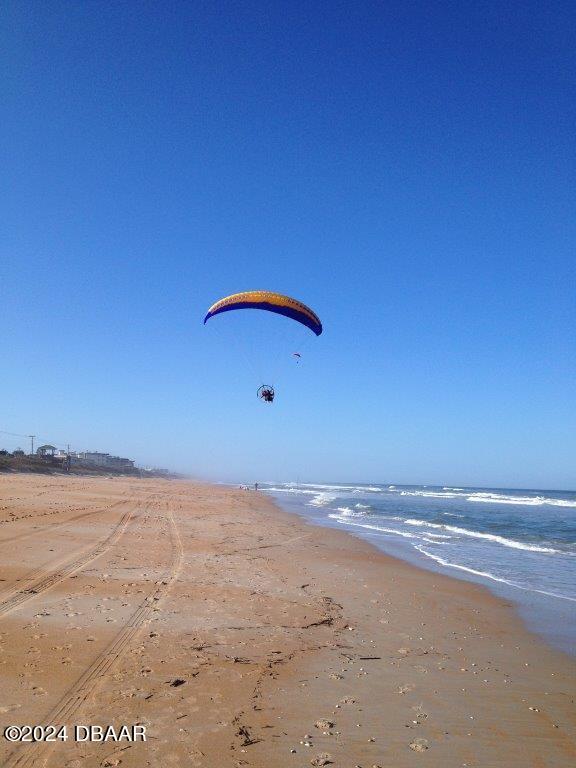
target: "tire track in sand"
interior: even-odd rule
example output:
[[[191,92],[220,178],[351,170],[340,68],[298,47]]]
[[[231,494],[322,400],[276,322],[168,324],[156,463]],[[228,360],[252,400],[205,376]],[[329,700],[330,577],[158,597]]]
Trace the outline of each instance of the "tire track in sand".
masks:
[[[24,578],[24,582],[16,589],[9,590],[0,596],[0,618],[28,601],[40,595],[78,571],[113,547],[124,533],[138,506],[137,504],[125,512],[108,536],[91,549],[83,551],[72,559],[53,570],[48,570],[44,567],[30,572]],[[149,502],[144,510],[147,511],[149,507]]]
[[[73,725],[72,716],[79,711],[96,689],[104,676],[108,674],[122,656],[129,645],[151,615],[161,599],[165,596],[180,573],[183,557],[182,541],[172,511],[166,515],[169,524],[172,555],[170,563],[160,580],[156,584],[156,588],[146,596],[121,630],[103,652],[93,662],[76,682],[47,715],[43,723],[45,727],[50,724]],[[3,768],[24,768],[38,764],[47,765],[51,756],[44,753],[56,747],[57,743],[38,743],[20,744],[7,758]]]
[[[107,507],[95,509],[72,516],[60,522],[49,522],[34,528],[34,530],[17,534],[13,536],[0,539],[0,545],[11,542],[28,538],[48,530],[55,530],[68,524],[89,516],[109,512],[122,505],[128,503],[126,499],[122,499],[113,503]],[[47,512],[34,516],[25,516],[8,520],[0,520],[0,525],[10,523],[16,522],[33,517],[37,518],[59,514],[61,514],[66,510],[56,510]]]

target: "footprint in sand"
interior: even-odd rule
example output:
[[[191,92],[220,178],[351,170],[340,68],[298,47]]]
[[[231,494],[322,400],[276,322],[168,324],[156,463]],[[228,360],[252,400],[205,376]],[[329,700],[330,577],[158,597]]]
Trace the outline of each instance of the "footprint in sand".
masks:
[[[421,738],[413,740],[415,741],[410,742],[409,747],[412,750],[416,752],[422,752],[426,751],[429,747],[428,741],[425,739],[419,739]]]

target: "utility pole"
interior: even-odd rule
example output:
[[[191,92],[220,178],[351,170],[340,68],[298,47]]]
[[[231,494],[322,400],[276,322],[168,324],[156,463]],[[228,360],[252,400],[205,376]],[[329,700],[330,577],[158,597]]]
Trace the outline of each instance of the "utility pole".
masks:
[[[34,453],[34,440],[36,436],[32,435],[30,435],[31,443],[31,455],[35,454]]]

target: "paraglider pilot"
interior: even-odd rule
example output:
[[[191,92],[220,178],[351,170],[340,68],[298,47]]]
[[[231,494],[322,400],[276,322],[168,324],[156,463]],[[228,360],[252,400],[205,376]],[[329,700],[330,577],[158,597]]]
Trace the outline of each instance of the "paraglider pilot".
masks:
[[[273,387],[269,385],[263,385],[258,389],[257,396],[266,402],[273,403],[275,394]]]

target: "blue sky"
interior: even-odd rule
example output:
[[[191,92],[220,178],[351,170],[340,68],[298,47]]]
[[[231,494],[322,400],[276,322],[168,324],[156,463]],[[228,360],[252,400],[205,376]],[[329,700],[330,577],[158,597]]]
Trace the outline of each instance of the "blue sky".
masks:
[[[59,444],[113,452],[205,477],[238,480],[296,479],[576,488],[575,200],[576,12],[572,3],[430,2],[8,2],[0,10],[1,89],[0,118],[0,270],[1,430],[36,434]],[[324,321],[325,334],[305,341],[286,319],[238,312],[237,336],[231,314],[201,325],[206,308],[220,296],[256,287],[292,294],[313,307]],[[255,399],[255,389],[272,374],[279,395],[271,408]],[[290,365],[295,343],[306,349],[300,366]]]

